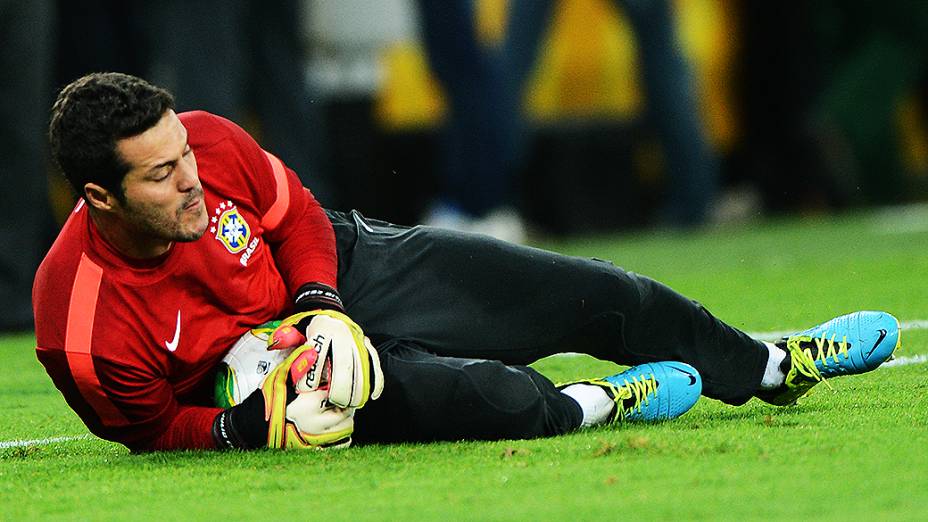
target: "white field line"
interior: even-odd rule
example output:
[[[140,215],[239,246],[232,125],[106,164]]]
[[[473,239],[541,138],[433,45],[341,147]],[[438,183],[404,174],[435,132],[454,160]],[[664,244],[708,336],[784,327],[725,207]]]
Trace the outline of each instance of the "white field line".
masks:
[[[909,356],[898,356],[882,364],[880,367],[884,368],[889,367],[895,367],[916,364],[922,364],[928,362],[928,355],[920,354],[919,355]]]
[[[754,338],[769,341],[778,340],[783,337],[793,334],[801,330],[800,328],[795,330],[787,330],[764,332],[745,332],[750,336]],[[901,330],[921,330],[928,329],[928,320],[912,320],[899,322]]]
[[[42,446],[60,442],[67,442],[92,438],[90,434],[83,435],[51,437],[51,438],[28,440],[18,440],[0,441],[0,449],[30,446]],[[916,364],[923,364],[928,362],[928,355],[915,355],[913,356],[899,356],[883,364],[882,367],[895,367]],[[753,338],[765,340],[776,340],[796,332],[797,330],[762,332],[747,333]],[[900,326],[902,330],[919,330],[928,329],[928,320],[901,321]],[[569,352],[558,355],[567,357],[582,355],[574,352]]]
[[[86,434],[85,435],[67,436],[61,436],[41,439],[27,440],[20,440],[0,441],[0,449],[20,447],[31,446],[42,446],[60,442],[67,442],[88,439],[93,436]]]

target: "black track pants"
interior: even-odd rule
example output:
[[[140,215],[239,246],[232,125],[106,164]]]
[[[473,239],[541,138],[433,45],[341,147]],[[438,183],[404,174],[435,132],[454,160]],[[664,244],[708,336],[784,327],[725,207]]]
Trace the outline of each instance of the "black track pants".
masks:
[[[385,393],[356,414],[356,438],[360,441],[435,440],[525,438],[559,434],[579,427],[582,412],[574,401],[558,392],[550,381],[525,365],[558,352],[578,352],[626,365],[665,360],[683,361],[695,367],[703,378],[703,394],[730,404],[744,404],[758,388],[768,356],[764,345],[715,318],[704,307],[657,282],[600,260],[571,257],[473,235],[426,227],[407,228],[364,218],[358,213],[329,212],[337,238],[339,261],[338,285],[348,312],[378,347],[385,375]]]

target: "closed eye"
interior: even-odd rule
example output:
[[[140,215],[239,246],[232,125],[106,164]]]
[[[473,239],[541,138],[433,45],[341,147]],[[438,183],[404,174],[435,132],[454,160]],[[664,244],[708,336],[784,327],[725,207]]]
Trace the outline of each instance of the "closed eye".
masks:
[[[168,179],[176,166],[177,161],[169,161],[157,166],[152,172],[153,175],[150,179],[155,182],[160,182]],[[184,157],[188,157],[192,152],[192,148],[188,145],[187,145],[182,155]]]
[[[174,162],[161,166],[156,172],[155,176],[151,178],[152,181],[159,182],[163,181],[169,178],[174,169]]]

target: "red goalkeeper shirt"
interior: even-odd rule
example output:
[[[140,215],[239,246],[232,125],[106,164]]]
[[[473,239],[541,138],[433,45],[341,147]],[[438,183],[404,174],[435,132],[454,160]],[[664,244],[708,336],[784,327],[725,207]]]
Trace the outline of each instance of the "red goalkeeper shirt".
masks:
[[[36,274],[33,293],[38,358],[71,407],[94,434],[138,450],[213,447],[211,424],[219,409],[211,406],[213,370],[223,355],[248,328],[288,313],[294,291],[306,282],[319,282],[335,287],[337,269],[334,231],[321,207],[293,173],[275,157],[261,149],[247,133],[229,121],[202,111],[179,114],[195,156],[210,222],[205,234],[197,241],[175,244],[160,258],[140,262],[121,255],[101,237],[82,201],[76,206]]]

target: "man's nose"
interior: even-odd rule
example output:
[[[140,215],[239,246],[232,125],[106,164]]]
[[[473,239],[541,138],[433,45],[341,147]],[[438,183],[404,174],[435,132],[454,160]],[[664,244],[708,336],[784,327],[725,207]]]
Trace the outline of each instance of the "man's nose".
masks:
[[[176,180],[177,178],[177,187],[179,191],[186,192],[194,188],[198,185],[198,180],[196,168],[192,162],[182,161],[178,163]]]

